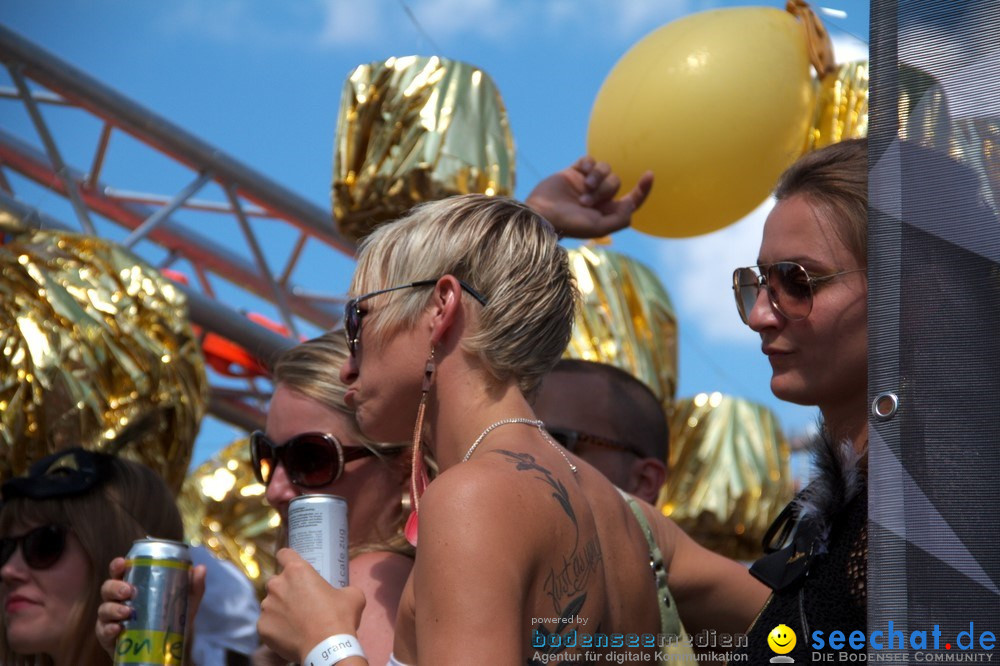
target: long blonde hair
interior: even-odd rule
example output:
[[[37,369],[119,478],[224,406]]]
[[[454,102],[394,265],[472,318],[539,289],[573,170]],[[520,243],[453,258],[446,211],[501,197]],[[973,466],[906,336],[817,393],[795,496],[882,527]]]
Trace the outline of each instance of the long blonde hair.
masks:
[[[356,425],[353,411],[348,408],[344,401],[346,389],[339,377],[339,370],[348,357],[346,340],[342,331],[336,330],[306,341],[281,353],[272,367],[272,379],[275,385],[279,384],[321,405],[327,409],[339,412],[349,417],[350,433],[353,440],[375,452],[383,463],[389,465],[404,464],[403,453],[410,450],[407,444],[389,444],[376,442],[364,436]],[[392,533],[384,536],[379,541],[352,546],[351,556],[364,552],[379,551],[389,551],[412,556],[414,551],[403,536],[403,525],[406,517],[401,507],[400,516],[394,524]],[[387,501],[402,502],[402,485],[400,497],[386,498]]]

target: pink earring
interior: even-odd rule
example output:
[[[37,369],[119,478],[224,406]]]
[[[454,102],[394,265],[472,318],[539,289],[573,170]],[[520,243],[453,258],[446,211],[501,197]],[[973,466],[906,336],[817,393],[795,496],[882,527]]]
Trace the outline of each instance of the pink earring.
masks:
[[[422,389],[422,393],[413,435],[411,467],[410,496],[412,511],[407,519],[404,530],[405,537],[412,546],[417,547],[419,500],[429,482],[421,447],[422,427],[427,399],[435,371],[434,351],[433,346],[425,367]]]

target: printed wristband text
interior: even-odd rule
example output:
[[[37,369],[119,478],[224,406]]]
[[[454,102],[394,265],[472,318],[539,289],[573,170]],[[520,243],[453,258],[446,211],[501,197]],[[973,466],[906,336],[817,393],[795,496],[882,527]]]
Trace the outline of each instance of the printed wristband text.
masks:
[[[356,656],[366,658],[357,637],[349,634],[336,634],[325,639],[313,648],[302,662],[303,666],[332,666],[349,657]]]

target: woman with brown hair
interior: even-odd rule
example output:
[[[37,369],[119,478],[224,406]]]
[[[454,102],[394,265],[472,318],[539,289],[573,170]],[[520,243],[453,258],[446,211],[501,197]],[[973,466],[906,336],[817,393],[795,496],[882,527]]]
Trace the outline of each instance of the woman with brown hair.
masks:
[[[749,631],[746,653],[750,663],[767,663],[775,653],[768,645],[767,635],[780,624],[792,629],[799,640],[786,656],[799,662],[811,660],[810,632],[839,629],[847,636],[853,629],[866,630],[868,382],[868,351],[867,328],[868,144],[865,139],[843,141],[803,155],[780,178],[775,191],[776,205],[767,217],[756,265],[735,269],[732,280],[739,316],[761,338],[761,349],[772,367],[771,390],[778,398],[799,404],[819,406],[824,428],[815,443],[818,477],[789,505],[769,531],[765,548],[770,552],[750,569],[773,592]],[[598,235],[616,229],[605,220],[588,227],[583,223],[595,214],[580,203],[555,205],[544,196],[534,200],[559,228],[577,236],[581,228]],[[583,175],[573,168],[553,176],[546,190],[556,192],[580,182]],[[684,575],[680,569],[672,568],[671,574]]]
[[[180,541],[183,537],[182,523],[171,493],[159,475],[142,464],[77,448],[56,453],[35,463],[27,476],[11,479],[3,484],[0,520],[0,594],[3,606],[3,626],[0,632],[0,663],[67,666],[111,664],[111,657],[102,650],[93,632],[103,582],[109,561],[127,552],[135,540],[149,536]]]
[[[789,658],[808,660],[813,649],[808,638],[813,631],[866,631],[868,383],[867,290],[868,153],[866,139],[844,141],[803,156],[783,174],[775,191],[777,202],[766,221],[756,266],[736,269],[732,281],[739,315],[761,338],[761,348],[772,366],[771,388],[776,397],[799,404],[819,406],[823,429],[814,446],[818,475],[786,509],[769,531],[764,548],[770,553],[754,564],[750,571],[774,591],[751,630],[747,650],[754,660],[772,656],[765,637],[776,625],[785,624],[800,637]]]

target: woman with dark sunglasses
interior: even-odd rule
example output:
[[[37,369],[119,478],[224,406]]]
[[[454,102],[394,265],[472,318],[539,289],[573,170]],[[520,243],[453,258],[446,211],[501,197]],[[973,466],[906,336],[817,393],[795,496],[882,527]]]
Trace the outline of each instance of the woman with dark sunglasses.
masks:
[[[553,442],[533,413],[528,400],[569,342],[576,295],[566,256],[551,225],[526,206],[509,199],[472,195],[423,204],[398,222],[380,227],[362,244],[345,319],[345,332],[353,353],[340,372],[361,430],[371,437],[391,440],[414,434],[415,448],[430,447],[442,473],[421,494],[421,456],[413,456],[418,520],[409,533],[419,539],[416,559],[397,617],[393,664],[537,663],[587,653],[604,662],[624,650],[645,661],[662,648],[655,637],[673,619],[669,633],[680,633],[671,596],[713,608],[715,626],[735,631],[748,625],[758,605],[742,606],[717,597],[696,578],[661,587],[671,560],[695,557],[683,535],[647,505],[632,507],[602,474]],[[363,662],[354,650],[350,620],[362,600],[356,590],[338,591],[326,586],[292,552],[280,552],[285,571],[271,582],[259,625],[260,636],[287,658],[325,664]],[[649,644],[610,647],[601,637],[630,634],[651,636]],[[721,561],[735,586],[758,587],[738,564]],[[692,630],[707,626],[708,616],[692,612]]]
[[[356,627],[358,638],[372,658],[385,661],[391,652],[396,611],[406,581],[413,564],[413,550],[403,535],[403,523],[408,514],[409,444],[380,444],[360,434],[352,411],[344,402],[345,389],[336,372],[348,355],[347,344],[341,331],[334,331],[302,343],[280,354],[271,370],[274,390],[268,410],[265,432],[253,432],[250,438],[251,457],[258,480],[266,486],[265,497],[285,522],[290,501],[303,494],[333,494],[347,499],[351,584],[367,596],[368,604]],[[129,594],[119,581],[108,581],[103,591],[107,602],[101,608],[106,627],[110,627],[130,612],[121,602]],[[288,663],[266,647],[267,643],[254,655],[253,663],[259,666]],[[297,595],[294,603],[311,614],[317,611],[305,594]]]
[[[0,592],[4,622],[0,632],[0,663],[69,666],[111,664],[111,658],[98,644],[94,630],[100,598],[99,589],[112,559],[127,553],[133,541],[149,535],[177,541],[183,538],[182,522],[170,491],[156,472],[138,463],[103,454],[70,449],[36,462],[27,476],[8,480],[2,487],[3,504],[0,510]]]
[[[403,501],[408,502],[409,445],[381,444],[362,435],[344,399],[345,389],[337,372],[348,356],[347,347],[342,331],[333,331],[303,343],[283,353],[272,368],[275,388],[268,411],[265,432],[251,435],[251,453],[260,481],[266,484],[266,497],[285,522],[289,502],[298,495],[316,493],[339,495],[347,500],[350,549],[349,577],[351,584],[365,592],[368,602],[357,635],[369,656],[384,663],[391,652],[396,611],[403,587],[413,565],[413,550],[403,535],[403,523],[408,513]]]

